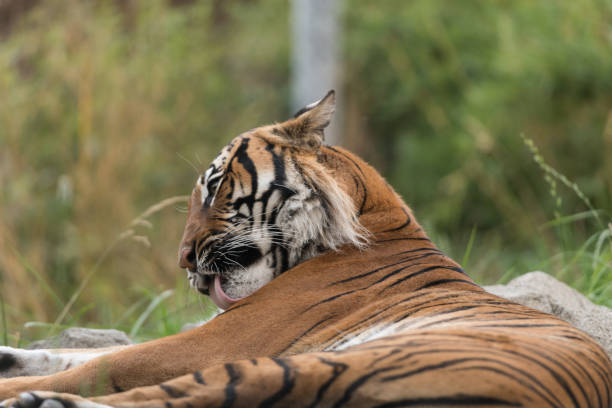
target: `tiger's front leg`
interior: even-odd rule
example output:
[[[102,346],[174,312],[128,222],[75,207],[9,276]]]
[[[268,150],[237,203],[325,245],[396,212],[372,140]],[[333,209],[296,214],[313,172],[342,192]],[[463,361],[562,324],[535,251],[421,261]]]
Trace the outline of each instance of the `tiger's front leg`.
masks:
[[[123,349],[129,346],[118,346],[101,348],[83,349],[42,349],[32,350],[22,349],[0,346],[0,378],[8,378],[24,376],[35,376],[48,375],[69,369],[97,357]]]
[[[70,369],[46,376],[20,377],[5,379],[0,379],[0,401],[9,398],[13,398],[23,392],[34,390],[62,392],[76,394],[87,392],[91,395],[105,395],[148,385],[158,384],[191,372],[232,360],[252,357],[248,354],[249,336],[235,336],[227,338],[228,327],[247,325],[241,320],[229,319],[219,316],[207,324],[186,332],[156,340],[131,346],[93,359]]]

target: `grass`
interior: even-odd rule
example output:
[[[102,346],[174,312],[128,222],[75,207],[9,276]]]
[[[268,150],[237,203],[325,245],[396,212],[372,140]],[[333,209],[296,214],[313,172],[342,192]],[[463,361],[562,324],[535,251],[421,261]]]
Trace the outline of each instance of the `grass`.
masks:
[[[612,219],[606,211],[595,209],[578,184],[574,182],[547,163],[534,142],[523,135],[521,137],[541,171],[553,203],[552,213],[553,219],[535,228],[534,232],[544,238],[544,231],[552,232],[555,240],[553,245],[540,238],[541,248],[545,248],[536,259],[530,254],[530,260],[526,263],[520,261],[521,254],[514,252],[507,256],[502,248],[495,249],[497,256],[481,265],[474,265],[474,250],[478,251],[478,244],[474,247],[476,228],[474,227],[463,252],[462,265],[470,272],[472,266],[476,266],[476,272],[471,275],[482,284],[505,283],[525,272],[533,270],[543,270],[578,290],[595,303],[612,307]],[[506,260],[509,256],[514,258],[515,265],[509,266],[495,282],[483,270],[491,262]],[[561,215],[563,198],[566,194],[573,194],[582,202],[587,210],[567,215]],[[484,251],[491,251],[494,245],[479,243]],[[487,258],[478,252],[475,256],[480,259]],[[565,187],[565,191],[560,189],[559,185]],[[449,252],[454,252],[451,245]]]
[[[178,196],[166,199],[151,206],[141,214],[131,221],[128,228],[118,235],[114,241],[107,247],[98,259],[90,271],[83,280],[78,288],[73,294],[53,324],[58,326],[65,318],[77,299],[81,294],[101,265],[115,248],[123,241],[129,239],[149,247],[151,245],[148,239],[145,235],[137,235],[133,227],[143,225],[152,228],[152,224],[147,219],[154,214],[170,206],[180,203],[186,202],[189,196]]]
[[[571,181],[544,160],[533,140],[522,136],[524,142],[531,152],[534,160],[543,172],[545,180],[550,188],[550,193],[555,202],[554,219],[545,224],[540,228],[556,228],[561,244],[561,251],[553,256],[553,264],[560,263],[561,267],[556,274],[558,278],[569,283],[596,303],[612,307],[612,219],[603,211],[594,209],[589,199],[582,191],[577,183]],[[581,212],[562,217],[560,212],[562,197],[557,190],[556,180],[583,202],[588,211]],[[590,222],[591,235],[582,243],[573,238],[574,232],[574,225],[583,221]]]
[[[103,250],[91,269],[71,295],[68,301],[64,303],[51,285],[18,253],[19,259],[25,270],[31,273],[34,279],[55,302],[59,306],[58,313],[51,323],[40,321],[25,321],[22,328],[11,334],[9,328],[19,324],[10,325],[6,315],[4,298],[0,295],[0,312],[2,332],[2,344],[7,345],[19,346],[32,340],[49,337],[68,327],[79,326],[89,326],[120,329],[128,332],[131,338],[141,341],[177,333],[185,323],[199,321],[206,318],[216,310],[212,304],[186,287],[184,279],[177,280],[176,289],[168,289],[158,293],[142,284],[138,286],[138,300],[127,307],[115,322],[99,323],[92,322],[88,314],[94,308],[99,307],[111,309],[110,305],[102,306],[91,303],[78,303],[79,299],[88,286],[97,284],[96,277],[102,267],[109,258],[116,256],[115,251],[119,246],[127,241],[133,241],[147,248],[152,247],[148,237],[137,231],[138,227],[144,227],[148,230],[155,227],[150,218],[167,209],[186,202],[189,196],[176,196],[167,198],[151,206],[129,222],[128,226]]]

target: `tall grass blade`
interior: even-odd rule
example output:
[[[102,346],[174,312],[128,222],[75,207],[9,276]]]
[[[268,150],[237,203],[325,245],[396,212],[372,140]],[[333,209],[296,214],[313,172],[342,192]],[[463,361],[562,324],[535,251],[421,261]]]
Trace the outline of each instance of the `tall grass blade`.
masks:
[[[467,263],[469,259],[473,246],[476,234],[476,226],[474,226],[471,231],[470,236],[466,249],[462,258],[461,267],[466,268],[467,267]]]
[[[134,337],[138,332],[146,320],[153,312],[157,308],[159,304],[167,298],[173,295],[174,291],[170,289],[163,292],[159,295],[154,298],[151,302],[147,308],[139,317],[135,323],[130,331],[130,337]]]
[[[521,137],[525,145],[528,147],[532,154],[533,159],[545,174],[545,178],[551,186],[551,194],[556,200],[559,206],[561,198],[557,194],[554,179],[559,181],[568,188],[572,190],[581,201],[583,202],[593,215],[600,226],[603,227],[602,221],[599,215],[593,207],[589,199],[582,191],[576,183],[572,182],[564,175],[559,172],[547,163],[545,161],[538,148],[532,140],[521,133]]]
[[[6,346],[8,346],[8,326],[6,317],[5,306],[4,300],[2,296],[2,293],[0,291],[0,315],[1,319],[2,335],[2,344]]]
[[[71,326],[78,325],[79,319],[89,311],[95,308],[95,304],[91,303],[87,305],[86,305],[79,310],[75,312],[74,317],[67,323]]]
[[[592,266],[594,270],[596,267],[597,260],[599,259],[605,240],[608,239],[608,240],[612,238],[612,231],[609,229],[605,229],[600,233],[595,246],[594,255],[593,265]]]
[[[27,261],[21,254],[17,249],[11,246],[11,249],[17,257],[26,270],[33,275],[37,282],[50,297],[55,300],[60,307],[64,307],[64,303],[58,295],[47,283],[43,278]]]
[[[147,299],[143,297],[130,306],[117,320],[112,326],[113,328],[117,329],[139,308],[146,303]]]
[[[76,301],[98,269],[99,267],[116,246],[120,242],[133,234],[133,230],[128,230],[118,236],[116,240],[110,245],[98,259],[92,269],[83,280],[77,290],[73,294],[53,324],[53,327],[59,326],[63,321]]]
[[[518,276],[519,275],[514,267],[512,267],[506,271],[498,281],[499,284],[506,284],[511,280]]]
[[[179,196],[170,197],[159,202],[153,205],[148,208],[131,222],[131,225],[140,221],[158,212],[167,207],[180,203],[184,203],[189,200],[190,196],[186,195]]]
[[[605,212],[601,210],[590,210],[566,216],[563,216],[547,222],[542,225],[541,228],[547,228],[559,226],[573,223],[580,220],[587,219],[599,216]]]

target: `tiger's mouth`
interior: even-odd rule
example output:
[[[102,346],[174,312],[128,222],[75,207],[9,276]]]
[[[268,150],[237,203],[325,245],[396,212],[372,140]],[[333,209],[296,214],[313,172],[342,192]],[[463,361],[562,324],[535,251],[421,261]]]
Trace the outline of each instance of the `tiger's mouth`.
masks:
[[[228,309],[233,304],[242,299],[243,298],[233,298],[227,294],[223,287],[227,284],[227,280],[218,274],[203,274],[189,270],[187,270],[188,274],[188,278],[190,285],[199,292],[207,296],[209,296],[216,306],[224,310]]]
[[[196,256],[196,271],[187,270],[190,285],[199,292],[210,297],[217,306],[224,310],[250,294],[252,290],[245,291],[246,287],[236,293],[237,286],[244,286],[245,280],[249,280],[243,274],[248,271],[251,266],[263,258],[262,253],[254,242],[242,240],[245,245],[237,246],[229,240],[214,246],[204,253]],[[237,274],[243,275],[238,279]]]

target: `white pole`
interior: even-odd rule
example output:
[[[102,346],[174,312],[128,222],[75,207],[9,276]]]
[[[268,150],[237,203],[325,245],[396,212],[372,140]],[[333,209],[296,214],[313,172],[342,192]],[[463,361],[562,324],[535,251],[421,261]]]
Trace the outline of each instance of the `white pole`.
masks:
[[[340,71],[340,26],[341,0],[292,0],[292,14],[291,18],[292,36],[292,59],[291,63],[292,77],[291,90],[292,94],[291,102],[294,112],[321,98],[331,89],[336,89],[336,113],[329,128],[324,132],[327,144],[336,145],[341,143],[341,123],[342,119],[341,108],[342,93]]]

